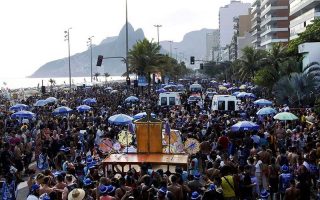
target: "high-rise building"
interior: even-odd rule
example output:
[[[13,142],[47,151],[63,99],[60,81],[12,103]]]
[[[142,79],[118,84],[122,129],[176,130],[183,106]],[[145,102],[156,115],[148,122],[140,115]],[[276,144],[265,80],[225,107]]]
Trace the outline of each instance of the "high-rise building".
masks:
[[[220,7],[219,12],[219,25],[220,37],[219,41],[221,49],[222,48],[224,48],[231,43],[233,35],[234,35],[233,25],[234,25],[233,19],[234,17],[238,17],[240,15],[244,15],[248,14],[249,9],[252,5],[249,3],[244,3],[238,0],[231,0],[229,4],[223,7]]]
[[[246,34],[249,33],[251,29],[251,15],[249,14],[245,15],[239,15],[238,17],[234,17],[234,35],[232,39],[232,41],[230,45],[230,61],[233,61],[239,58],[239,54],[241,57],[241,50],[246,46],[252,46],[251,43],[251,35]],[[240,46],[242,48],[239,48],[239,44]]]
[[[254,0],[252,4],[251,15],[252,16],[251,21],[251,28],[252,44],[254,48],[259,49],[261,46],[261,40],[260,36],[261,30],[260,23],[261,25],[261,17],[260,19],[261,14],[261,10],[260,8],[261,4],[260,0]]]
[[[305,31],[307,25],[311,24],[314,19],[319,17],[320,15],[320,1],[318,0],[290,0],[290,20],[291,18],[290,25],[290,40],[297,38],[299,33]]]
[[[273,43],[287,43],[289,39],[289,0],[261,0],[260,3],[260,9],[261,11],[260,15],[261,21],[260,25],[261,31],[260,35],[261,39],[261,48],[266,49],[270,49]]]
[[[217,50],[218,50],[219,44],[219,30],[215,29],[213,31],[206,34],[206,60],[209,61],[213,61],[214,59],[214,51]]]

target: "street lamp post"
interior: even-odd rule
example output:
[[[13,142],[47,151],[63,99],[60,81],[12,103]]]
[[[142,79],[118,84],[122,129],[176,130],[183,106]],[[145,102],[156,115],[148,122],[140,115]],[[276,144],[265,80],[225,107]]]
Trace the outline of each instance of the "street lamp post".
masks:
[[[153,26],[157,28],[157,32],[158,44],[159,46],[159,28],[163,26],[161,25],[155,25]]]
[[[173,48],[175,49],[176,59],[177,61],[178,55],[178,51],[177,53],[178,48]]]
[[[90,49],[90,60],[91,74],[90,78],[91,76],[91,83],[93,80],[92,81],[93,77],[93,73],[92,60],[92,38],[95,36],[92,36],[88,38],[87,45]]]
[[[171,40],[167,41],[170,43],[170,57],[172,57],[172,45],[173,41]]]
[[[69,83],[70,93],[71,91],[71,70],[70,55],[70,29],[72,29],[71,27],[67,29],[68,30],[64,32],[65,34],[65,41],[68,41],[68,59],[69,75]]]
[[[128,44],[128,11],[127,4],[127,0],[126,1],[126,6],[125,4],[126,10],[126,60],[125,58],[126,62],[125,61],[126,65],[126,77],[127,87],[130,88],[130,85],[127,84],[130,83],[129,71],[128,66],[128,50],[129,52],[128,47],[129,49]]]

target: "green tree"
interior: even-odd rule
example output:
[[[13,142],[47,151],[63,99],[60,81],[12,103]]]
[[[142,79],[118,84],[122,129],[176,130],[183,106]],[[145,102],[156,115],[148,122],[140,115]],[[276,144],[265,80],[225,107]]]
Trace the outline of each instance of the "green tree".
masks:
[[[312,24],[310,24],[307,26],[305,31],[299,34],[298,33],[298,38],[291,40],[290,41],[288,45],[288,53],[291,55],[295,56],[299,56],[298,50],[298,46],[303,43],[310,42],[320,42],[320,33],[319,35],[320,29],[320,19],[314,19]]]
[[[262,59],[266,58],[267,52],[263,50],[257,49],[252,48],[254,47],[244,47],[246,48],[242,49],[243,53],[243,55],[236,63],[236,68],[239,69],[239,75],[242,80],[248,80],[250,81],[254,79],[255,75],[256,72],[261,68],[262,64]]]
[[[284,76],[274,85],[273,92],[275,96],[278,103],[283,104],[288,104],[291,106],[298,106],[300,107],[304,105],[314,105],[315,96],[319,93],[317,91],[319,90],[320,66],[316,63],[310,63],[302,72],[298,73],[299,72],[294,72],[288,75]]]
[[[104,74],[105,78],[105,82],[107,82],[107,78],[111,75],[109,73],[105,72]]]
[[[95,80],[98,81],[98,76],[99,78],[100,74],[101,73],[98,72],[94,73]]]

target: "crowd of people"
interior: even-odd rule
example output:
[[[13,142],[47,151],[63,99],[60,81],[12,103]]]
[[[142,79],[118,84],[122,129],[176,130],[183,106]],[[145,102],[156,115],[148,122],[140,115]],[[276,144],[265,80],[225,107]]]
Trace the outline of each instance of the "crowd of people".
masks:
[[[239,111],[222,112],[212,111],[210,99],[202,93],[203,101],[188,104],[187,99],[190,94],[188,90],[181,92],[182,105],[168,107],[157,105],[158,95],[155,89],[130,89],[123,83],[109,83],[108,87],[112,86],[113,92],[106,90],[107,86],[96,86],[88,88],[77,88],[72,91],[54,90],[40,97],[31,97],[17,101],[30,106],[29,110],[37,115],[32,119],[12,119],[9,109],[13,102],[5,98],[0,99],[1,108],[0,123],[0,156],[1,200],[15,200],[17,193],[17,186],[20,182],[27,181],[29,193],[25,200],[80,200],[84,199],[111,200],[125,200],[129,199],[146,200],[176,200],[201,199],[205,200],[266,199],[319,199],[319,160],[320,152],[319,117],[312,108],[293,109],[285,105],[273,105],[278,112],[289,111],[298,116],[298,120],[290,121],[277,121],[270,115],[259,116],[255,114],[261,107],[254,105],[252,98],[242,99]],[[97,148],[102,139],[108,138],[116,143],[118,133],[128,127],[109,124],[108,117],[121,113],[132,116],[150,109],[158,119],[169,123],[171,129],[180,130],[182,141],[193,138],[200,142],[200,151],[191,155],[188,170],[178,166],[170,173],[146,163],[137,168],[131,168],[123,175],[103,168],[102,161],[108,155]],[[67,115],[53,115],[52,111],[61,105],[73,108],[81,105],[84,98],[96,98],[97,102],[91,105],[92,110],[82,113],[75,111]],[[259,130],[232,132],[229,128],[237,122],[245,120],[252,121],[259,125]],[[33,106],[36,101],[53,95],[59,101],[38,107]],[[130,103],[124,101],[130,95],[136,95],[140,102]],[[208,82],[201,85],[205,88],[214,87]],[[187,89],[190,82],[184,84]]]

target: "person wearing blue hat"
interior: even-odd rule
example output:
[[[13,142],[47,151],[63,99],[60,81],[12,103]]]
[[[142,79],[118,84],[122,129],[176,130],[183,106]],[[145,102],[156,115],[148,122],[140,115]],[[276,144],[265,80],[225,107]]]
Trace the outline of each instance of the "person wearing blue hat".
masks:
[[[192,192],[191,199],[194,200],[200,200],[202,198],[200,194],[199,193],[195,191],[196,192]]]
[[[50,196],[46,193],[42,194],[39,198],[39,200],[51,200]]]
[[[269,193],[267,190],[263,189],[260,193],[260,197],[259,200],[268,200],[270,194]]]
[[[281,165],[281,172],[282,172],[279,176],[279,189],[281,197],[282,200],[284,198],[286,189],[290,187],[290,181],[293,180],[293,177],[289,170],[289,167],[287,165],[283,165],[282,167]]]
[[[188,182],[188,188],[189,186],[190,190],[195,191],[200,191],[203,186],[204,188],[204,185],[202,184],[200,180],[200,175],[201,177],[200,173],[196,173],[193,178],[194,179]]]
[[[31,186],[30,193],[27,198],[27,200],[38,200],[39,195],[40,197],[39,193],[40,185],[36,184],[34,184]]]
[[[107,194],[108,188],[108,187],[104,185],[100,185],[99,188],[99,192],[101,196],[103,196]]]
[[[112,196],[116,195],[115,194],[116,187],[115,187],[112,185],[108,185],[107,191],[108,195]]]
[[[223,200],[224,198],[223,199],[223,194],[216,191],[216,185],[212,183],[213,184],[210,184],[208,188],[204,193],[202,199],[203,200]]]
[[[166,196],[168,191],[166,187],[162,187],[158,190],[157,195],[157,200],[165,200],[166,198]]]
[[[90,178],[87,178],[83,180],[83,185],[86,187],[91,186],[93,182],[92,181]]]

